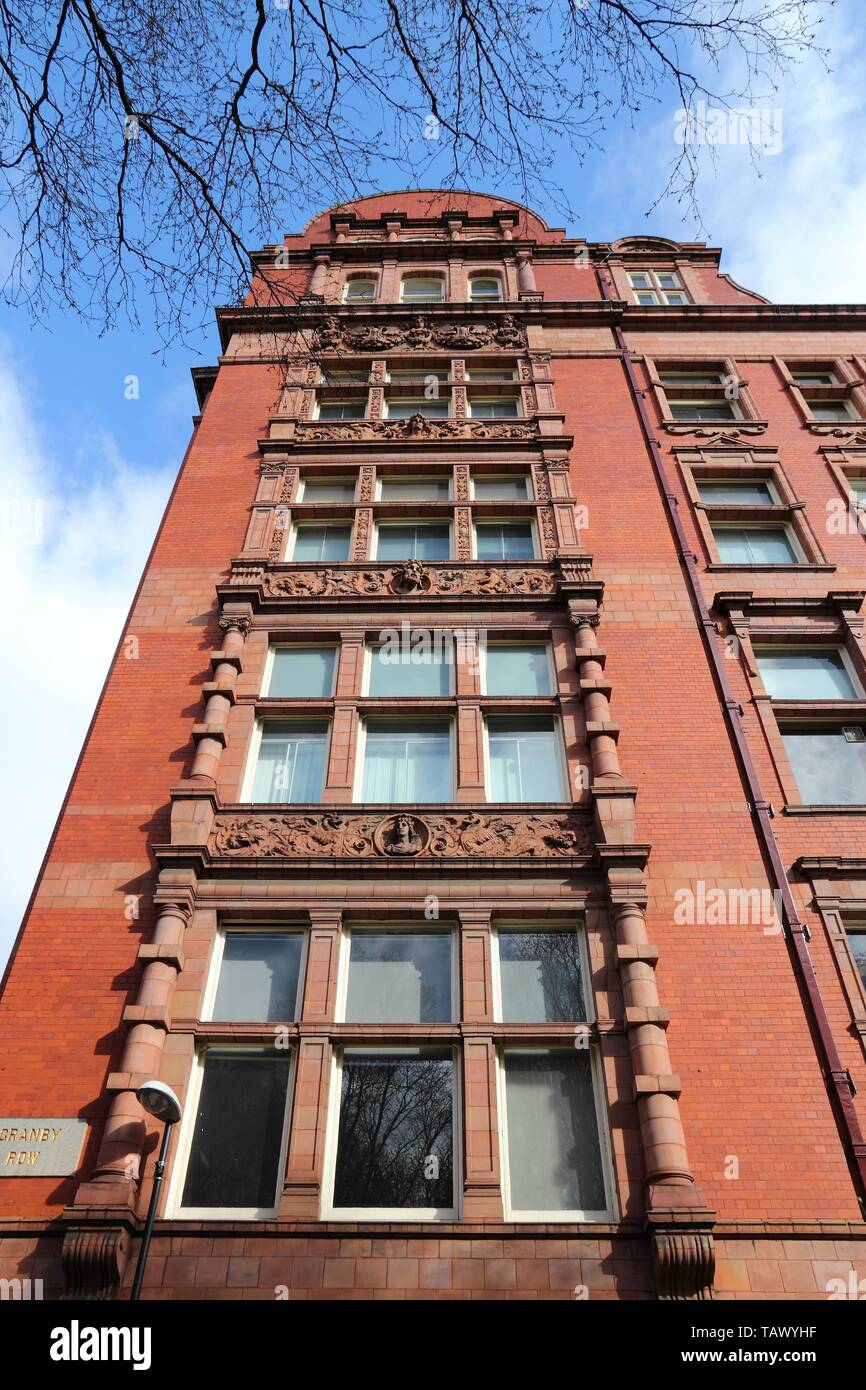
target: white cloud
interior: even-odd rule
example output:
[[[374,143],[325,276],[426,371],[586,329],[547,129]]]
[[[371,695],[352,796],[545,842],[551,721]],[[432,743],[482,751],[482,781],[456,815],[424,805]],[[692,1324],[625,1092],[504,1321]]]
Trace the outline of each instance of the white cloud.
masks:
[[[110,435],[77,441],[65,457],[45,445],[23,385],[7,358],[0,357],[0,568],[4,598],[4,719],[0,736],[4,784],[0,829],[0,880],[4,885],[0,910],[0,969],[11,947],[174,477],[173,469],[137,473],[123,461]]]

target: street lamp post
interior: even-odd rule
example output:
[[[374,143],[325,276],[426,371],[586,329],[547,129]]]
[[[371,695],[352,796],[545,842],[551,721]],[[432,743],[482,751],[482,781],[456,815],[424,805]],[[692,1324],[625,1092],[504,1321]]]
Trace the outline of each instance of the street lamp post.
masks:
[[[137,1301],[140,1295],[169,1147],[172,1128],[181,1118],[182,1109],[176,1094],[165,1084],[155,1079],[142,1084],[136,1091],[137,1098],[144,1109],[150,1114],[164,1122],[164,1130],[154,1174],[153,1186],[130,1297],[130,1301]]]

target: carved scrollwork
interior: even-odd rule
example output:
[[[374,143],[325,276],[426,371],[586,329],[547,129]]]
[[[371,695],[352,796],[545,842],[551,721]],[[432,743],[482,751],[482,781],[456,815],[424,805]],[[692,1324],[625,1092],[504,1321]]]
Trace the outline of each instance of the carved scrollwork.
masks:
[[[478,594],[483,595],[546,596],[556,592],[556,579],[549,570],[541,568],[506,568],[471,566],[456,568],[434,568],[413,559],[394,567],[332,568],[314,568],[263,576],[265,593],[272,598],[358,598],[385,597],[396,594],[405,596]]]
[[[248,858],[339,857],[359,858],[404,857],[556,858],[588,853],[593,845],[589,821],[569,814],[486,814],[470,810],[456,814],[418,813],[348,815],[335,812],[316,813],[228,814],[217,818],[212,850],[219,855]]]
[[[469,350],[496,347],[521,348],[526,346],[526,332],[513,314],[485,317],[481,322],[437,320],[417,313],[407,322],[371,323],[362,325],[332,314],[321,320],[315,332],[315,349],[319,352],[378,352],[401,348],[419,349],[432,348]]]
[[[299,438],[312,442],[345,442],[355,440],[465,439],[480,440],[490,439],[522,441],[535,438],[538,432],[536,422],[529,419],[517,422],[445,419],[430,419],[419,412],[406,419],[383,419],[350,420],[326,423],[299,421]]]

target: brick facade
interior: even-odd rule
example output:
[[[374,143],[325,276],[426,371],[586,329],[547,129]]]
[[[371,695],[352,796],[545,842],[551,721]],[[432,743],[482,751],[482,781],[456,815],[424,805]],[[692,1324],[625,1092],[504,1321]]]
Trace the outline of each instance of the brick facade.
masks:
[[[0,1277],[42,1277],[49,1295],[125,1296],[149,1196],[160,1129],[137,1106],[135,1085],[156,1074],[186,1100],[201,1047],[261,1044],[268,1030],[207,1020],[205,1002],[216,936],[227,922],[292,925],[308,937],[302,1006],[285,1031],[294,1058],[286,1160],[272,1217],[222,1221],[176,1215],[187,1129],[175,1135],[144,1288],[149,1298],[827,1298],[831,1280],[865,1279],[866,997],[849,930],[866,920],[866,804],[810,806],[799,790],[778,722],[866,725],[862,608],[866,529],[846,480],[866,477],[866,316],[860,308],[776,308],[720,273],[715,249],[636,236],[606,245],[575,241],[523,208],[484,195],[386,194],[327,211],[259,257],[247,305],[220,311],[220,368],[195,373],[203,408],[76,769],[3,986],[0,1114],[83,1117],[89,1125],[80,1170],[67,1178],[0,1176]],[[522,1043],[574,1047],[575,1026],[507,1024],[496,1018],[490,932],[512,920],[583,926],[592,990],[591,1046],[598,1061],[609,1205],[605,1220],[528,1222],[508,1213],[496,1055]],[[333,1220],[324,1215],[334,1134],[334,1052],[384,1041],[454,1047],[461,1086],[457,1217],[443,1220]],[[393,807],[362,803],[357,773],[364,722],[388,710],[364,693],[364,649],[375,633],[404,624],[549,641],[557,683],[546,704],[485,696],[472,661],[458,659],[453,696],[437,709],[454,727],[454,801]],[[340,939],[352,922],[422,923],[431,900],[457,942],[459,1004],[449,1025],[349,1025],[340,1017]],[[561,729],[568,788],[545,804],[494,806],[485,791],[484,719],[542,710]],[[319,805],[251,805],[249,754],[260,721],[286,713],[328,721],[330,743]],[[840,713],[806,700],[786,713],[764,687],[754,650],[784,644],[843,648],[859,694]],[[757,522],[751,510],[702,502],[701,479],[770,479],[775,521],[795,537],[796,563],[743,565],[720,560],[718,527]],[[289,702],[262,695],[271,645],[330,642],[339,650],[333,697]],[[414,566],[377,557],[377,527],[419,515],[451,525],[451,558]],[[699,910],[686,922],[676,910],[686,892],[777,891],[782,871],[794,906],[778,925]],[[668,407],[677,370],[735,381],[731,419],[685,421]],[[448,416],[395,418],[393,371],[447,372]],[[473,528],[486,520],[532,523],[533,558],[492,562],[476,554]],[[297,525],[318,521],[351,526],[346,560],[292,560]],[[447,476],[450,495],[423,505],[380,498],[380,481]],[[851,402],[848,420],[813,417],[797,366],[837,380],[818,392]],[[636,304],[635,275],[674,274],[685,304]],[[486,475],[530,478],[526,500],[482,501],[470,480]],[[407,273],[442,279],[442,303],[399,302]],[[307,480],[353,479],[352,501],[304,502]],[[500,278],[501,301],[468,303],[473,273]],[[514,369],[513,386],[473,384],[473,367]],[[332,419],[320,407],[338,399],[362,401],[360,418]],[[374,301],[344,303],[351,277],[375,280]],[[517,414],[490,417],[472,401],[515,398]],[[322,372],[361,373],[363,382],[329,386]],[[750,784],[736,730],[755,768]]]

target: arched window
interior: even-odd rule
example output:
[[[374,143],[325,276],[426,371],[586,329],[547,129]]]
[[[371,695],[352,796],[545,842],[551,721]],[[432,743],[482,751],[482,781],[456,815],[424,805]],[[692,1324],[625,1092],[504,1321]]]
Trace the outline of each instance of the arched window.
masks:
[[[490,276],[479,277],[475,276],[469,280],[469,297],[471,302],[493,302],[502,300],[501,282],[498,277]]]
[[[444,280],[439,276],[406,276],[402,279],[400,294],[401,302],[411,303],[430,302],[443,302],[445,298],[444,289]]]
[[[375,278],[354,278],[348,280],[344,286],[343,303],[362,303],[375,301],[377,287]]]

